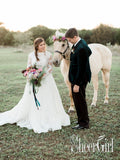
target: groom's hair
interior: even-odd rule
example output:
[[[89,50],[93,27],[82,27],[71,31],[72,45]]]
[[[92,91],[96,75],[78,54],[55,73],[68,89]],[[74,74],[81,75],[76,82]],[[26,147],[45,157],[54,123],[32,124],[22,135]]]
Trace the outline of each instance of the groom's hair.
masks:
[[[74,38],[74,36],[79,36],[78,31],[77,32],[76,28],[71,28],[65,33],[65,37],[68,38]]]

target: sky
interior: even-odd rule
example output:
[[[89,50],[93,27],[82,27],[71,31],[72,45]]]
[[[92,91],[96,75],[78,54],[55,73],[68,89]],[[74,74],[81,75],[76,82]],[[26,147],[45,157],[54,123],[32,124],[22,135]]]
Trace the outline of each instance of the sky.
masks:
[[[64,28],[68,29],[72,27],[74,27],[78,29],[92,29],[100,25],[101,24],[105,24],[114,27],[120,28],[120,0],[0,0],[0,22],[3,22],[5,27],[11,31],[20,31],[24,32],[32,27],[39,25],[42,25],[52,29],[57,29]]]

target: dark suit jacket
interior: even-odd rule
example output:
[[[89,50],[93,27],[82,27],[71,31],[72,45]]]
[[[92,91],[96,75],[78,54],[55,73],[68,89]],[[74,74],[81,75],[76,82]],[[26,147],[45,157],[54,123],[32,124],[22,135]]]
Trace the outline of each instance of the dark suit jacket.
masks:
[[[85,80],[89,81],[90,83],[91,77],[91,72],[89,62],[89,57],[91,54],[92,53],[90,49],[85,41],[86,40],[81,39],[77,44],[72,50],[70,57],[70,61],[69,76],[69,81],[73,84],[79,85],[79,86],[83,84],[84,84]]]

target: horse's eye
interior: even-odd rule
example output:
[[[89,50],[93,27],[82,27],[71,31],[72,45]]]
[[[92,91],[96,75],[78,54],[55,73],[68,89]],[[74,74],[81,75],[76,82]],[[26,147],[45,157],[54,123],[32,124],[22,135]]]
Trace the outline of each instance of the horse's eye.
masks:
[[[66,44],[62,44],[62,47],[66,46],[64,45]]]

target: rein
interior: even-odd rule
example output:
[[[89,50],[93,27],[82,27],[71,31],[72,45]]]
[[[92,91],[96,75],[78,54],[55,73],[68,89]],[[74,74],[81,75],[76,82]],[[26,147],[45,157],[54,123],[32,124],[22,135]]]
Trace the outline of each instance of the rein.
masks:
[[[67,59],[66,59],[65,54],[69,47],[68,39],[67,41],[66,39],[67,43],[67,46],[65,50],[63,51],[65,52],[62,52],[57,50],[53,51],[56,52],[62,55],[64,59],[69,60]]]

